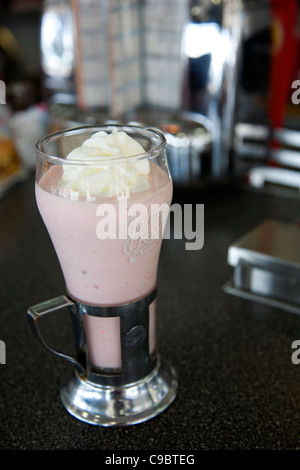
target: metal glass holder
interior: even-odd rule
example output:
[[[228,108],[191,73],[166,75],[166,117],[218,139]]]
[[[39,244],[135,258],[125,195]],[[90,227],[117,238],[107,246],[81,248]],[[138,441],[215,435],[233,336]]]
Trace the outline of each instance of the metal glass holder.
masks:
[[[156,297],[156,289],[147,296],[134,302],[118,306],[105,307],[90,305],[73,300],[70,296],[65,295],[43,302],[28,309],[28,319],[35,335],[49,351],[71,362],[74,367],[70,375],[62,384],[60,390],[60,397],[63,404],[70,414],[82,421],[95,425],[108,426],[123,426],[135,424],[149,419],[157,415],[167,408],[175,398],[177,390],[177,378],[176,373],[170,365],[160,357],[156,350],[150,352],[149,343],[149,306]],[[84,315],[98,317],[119,317],[120,325],[121,367],[114,370],[94,367],[90,360],[84,321]],[[38,326],[38,320],[41,316],[66,307],[70,312],[74,329],[76,357],[52,348],[44,341]]]

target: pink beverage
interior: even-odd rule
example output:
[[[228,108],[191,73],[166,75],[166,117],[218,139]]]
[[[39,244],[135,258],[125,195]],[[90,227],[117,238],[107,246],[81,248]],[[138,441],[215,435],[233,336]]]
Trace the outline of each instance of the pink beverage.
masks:
[[[91,202],[83,198],[72,200],[57,190],[62,176],[62,165],[53,165],[36,184],[36,198],[38,207],[54,246],[62,269],[68,293],[73,299],[84,303],[99,306],[115,306],[130,303],[146,296],[155,288],[157,280],[157,269],[162,239],[135,239],[130,238],[100,239],[96,232],[103,217],[97,211],[102,204],[111,204],[115,210],[105,216],[105,221],[110,226],[117,222],[117,236],[119,229],[120,206],[115,197],[96,197]],[[108,318],[85,316],[84,318],[90,361],[94,366],[102,368],[121,368],[120,330],[119,317]],[[130,194],[127,201],[128,208],[134,203],[142,203],[149,211],[152,204],[170,204],[172,195],[172,184],[168,174],[155,164],[150,162],[150,171],[147,177],[148,187]],[[155,350],[155,300],[149,308],[149,353]],[[150,220],[145,219],[145,226]],[[114,220],[109,219],[115,214]]]

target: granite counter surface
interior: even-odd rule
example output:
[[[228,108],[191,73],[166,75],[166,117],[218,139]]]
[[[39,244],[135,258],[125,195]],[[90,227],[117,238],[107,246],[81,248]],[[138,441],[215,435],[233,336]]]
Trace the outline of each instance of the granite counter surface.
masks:
[[[48,352],[31,333],[26,313],[29,306],[64,293],[64,282],[54,250],[35,204],[33,175],[0,201],[0,338],[6,345],[6,363],[0,366],[0,450],[143,450],[147,451],[240,450],[266,449],[271,450],[300,450],[299,420],[300,410],[300,367],[292,363],[292,342],[300,338],[300,317],[295,314],[225,294],[221,287],[233,273],[226,260],[228,245],[268,217],[296,224],[300,217],[300,199],[259,193],[233,186],[193,191],[175,191],[173,202],[205,205],[205,237],[203,249],[196,251],[184,249],[186,240],[164,240],[159,268],[159,294],[157,304],[157,334],[160,353],[175,366],[179,379],[178,397],[164,413],[146,422],[126,428],[102,428],[83,423],[74,418],[64,409],[59,397],[59,385],[72,366]],[[51,329],[54,339],[69,344],[69,325],[55,319]]]

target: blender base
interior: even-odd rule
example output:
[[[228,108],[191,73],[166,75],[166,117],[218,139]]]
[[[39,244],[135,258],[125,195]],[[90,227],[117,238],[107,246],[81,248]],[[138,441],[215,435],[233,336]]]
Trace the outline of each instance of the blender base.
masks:
[[[158,357],[158,365],[150,374],[140,381],[117,387],[103,386],[86,381],[74,370],[70,378],[61,386],[60,393],[60,397],[63,404],[69,413],[81,421],[94,425],[111,427],[126,426],[143,422],[158,415],[163,411],[172,403],[176,396],[178,383],[176,373],[172,367],[165,361]]]

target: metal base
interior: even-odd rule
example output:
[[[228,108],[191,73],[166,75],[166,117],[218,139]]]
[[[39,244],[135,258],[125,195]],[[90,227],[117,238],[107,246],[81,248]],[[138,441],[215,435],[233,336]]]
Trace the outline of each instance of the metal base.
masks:
[[[222,286],[223,291],[228,294],[229,294],[248,300],[256,302],[273,307],[277,308],[294,313],[300,314],[300,306],[284,300],[277,299],[274,297],[270,297],[261,295],[235,287],[232,279],[231,279]]]
[[[159,358],[157,366],[154,371],[142,380],[124,386],[116,387],[101,386],[83,380],[75,370],[71,377],[62,386],[60,390],[60,396],[63,404],[70,414],[80,420],[90,424],[101,426],[126,426],[143,422],[157,415],[167,408],[175,398],[178,384],[176,374],[173,368],[166,362]]]

